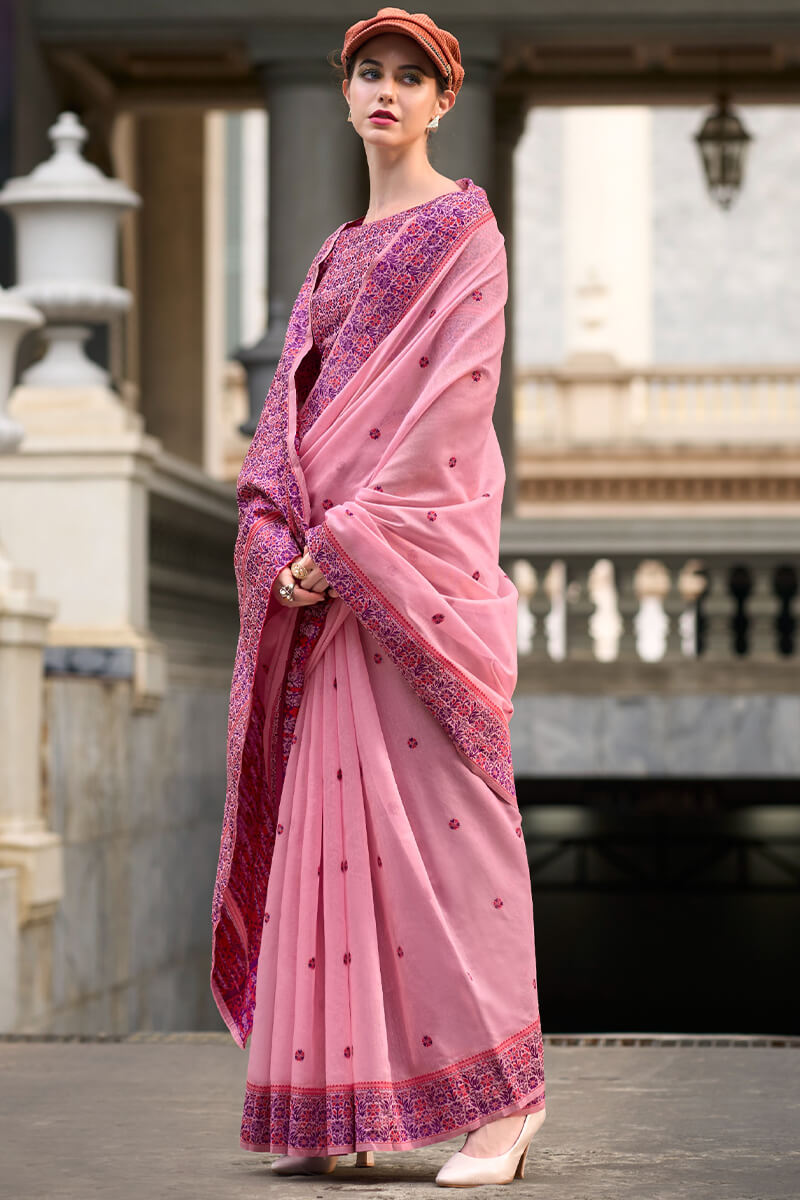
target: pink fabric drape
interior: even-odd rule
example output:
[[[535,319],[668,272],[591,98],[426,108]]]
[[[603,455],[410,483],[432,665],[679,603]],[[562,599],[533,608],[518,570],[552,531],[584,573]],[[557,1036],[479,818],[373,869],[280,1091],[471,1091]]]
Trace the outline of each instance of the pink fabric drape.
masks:
[[[315,258],[293,311],[281,362],[239,479],[240,528],[235,555],[242,624],[231,695],[228,788],[215,896],[212,986],[219,1009],[240,1046],[253,1030],[241,1144],[251,1149],[312,1153],[421,1146],[510,1111],[542,1106],[544,1093],[530,886],[507,733],[516,676],[516,589],[497,563],[504,467],[491,420],[502,351],[507,283],[504,245],[482,189],[470,182],[441,209],[414,213],[372,268],[298,422],[293,375],[309,346],[308,301],[332,235]],[[341,598],[295,611],[270,600],[271,581],[305,544]]]

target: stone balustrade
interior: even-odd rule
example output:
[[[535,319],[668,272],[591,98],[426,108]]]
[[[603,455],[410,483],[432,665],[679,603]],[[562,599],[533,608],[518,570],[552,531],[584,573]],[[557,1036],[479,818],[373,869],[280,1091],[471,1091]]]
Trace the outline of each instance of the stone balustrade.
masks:
[[[726,690],[751,690],[769,674],[771,689],[795,688],[800,645],[797,598],[800,583],[800,531],[796,522],[764,518],[746,520],[677,518],[670,520],[580,520],[561,517],[547,522],[511,518],[504,523],[500,561],[520,593],[518,637],[521,680],[542,681],[540,666],[551,664],[549,679],[568,689],[576,684],[575,667],[604,669],[602,679],[622,681],[639,667],[638,681],[647,681],[647,666],[658,663],[660,670],[649,675],[651,690],[670,685],[693,688],[721,679]]]
[[[515,375],[515,427],[517,447],[523,454],[528,447],[597,445],[634,446],[760,444],[800,442],[800,365],[720,366],[656,366],[639,369],[592,361],[561,366],[518,370]]]

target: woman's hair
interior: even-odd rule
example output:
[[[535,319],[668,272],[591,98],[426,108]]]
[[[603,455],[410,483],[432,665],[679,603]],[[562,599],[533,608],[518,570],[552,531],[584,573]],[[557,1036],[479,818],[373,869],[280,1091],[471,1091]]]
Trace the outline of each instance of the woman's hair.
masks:
[[[346,66],[341,62],[341,50],[332,51],[328,56],[328,62],[336,69],[341,81],[345,78],[351,81],[360,48],[360,46],[347,62]],[[447,90],[448,84],[431,59],[431,64],[434,68],[434,76],[439,94]]]

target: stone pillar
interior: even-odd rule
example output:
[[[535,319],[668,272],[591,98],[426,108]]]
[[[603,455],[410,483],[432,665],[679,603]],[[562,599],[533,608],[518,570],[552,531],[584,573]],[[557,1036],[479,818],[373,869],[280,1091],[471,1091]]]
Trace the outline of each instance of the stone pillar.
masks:
[[[137,118],[137,186],[145,201],[139,217],[139,281],[138,310],[140,326],[140,407],[148,433],[158,438],[168,452],[204,467],[205,317],[205,263],[204,248],[205,190],[204,155],[205,114],[200,111],[170,111]]]
[[[16,215],[19,277],[13,296],[41,305],[50,320],[44,331],[50,346],[44,357],[26,370],[9,398],[9,416],[27,434],[18,453],[0,458],[0,510],[3,514],[3,535],[12,562],[25,565],[57,604],[57,619],[47,627],[49,651],[113,651],[132,680],[136,707],[157,708],[166,686],[165,650],[149,632],[149,490],[154,463],[161,453],[161,444],[142,430],[142,414],[130,411],[111,388],[107,373],[85,356],[81,345],[87,330],[73,321],[106,319],[127,309],[130,295],[115,283],[118,216],[140,202],[127,186],[106,177],[81,157],[80,146],[87,132],[72,113],[64,113],[49,131],[55,147],[53,157],[22,179],[9,180],[0,194],[0,202]],[[7,573],[6,584],[18,612],[20,594],[30,587],[27,577]],[[29,645],[32,634],[13,617],[11,635]]]
[[[429,137],[429,155],[431,163],[437,170],[453,179],[469,177],[477,184],[485,188],[492,204],[495,200],[496,168],[493,155],[494,130],[493,125],[493,114],[496,80],[496,68],[494,62],[478,57],[464,56],[465,78],[452,111],[440,120],[439,128]]]
[[[495,98],[494,113],[494,179],[493,192],[490,196],[501,233],[505,239],[508,264],[509,295],[505,315],[505,341],[501,371],[501,378],[494,414],[494,421],[506,468],[506,484],[503,500],[503,514],[511,515],[516,511],[517,493],[516,446],[514,413],[514,380],[516,365],[514,330],[514,277],[515,273],[514,216],[515,195],[514,182],[514,153],[523,130],[528,106],[524,95],[500,90]]]
[[[565,111],[564,161],[565,335],[567,359],[611,364],[639,365],[652,361],[651,301],[651,179],[650,174],[651,110],[633,106],[625,108],[577,107]]]
[[[256,344],[242,349],[237,356],[247,370],[251,412],[241,432],[253,434],[281,352],[291,309],[312,258],[327,236],[344,221],[355,219],[365,213],[368,202],[368,177],[362,141],[346,118],[347,109],[334,68],[326,60],[330,39],[319,45],[319,54],[305,37],[303,56],[288,53],[276,60],[274,39],[252,50],[255,60],[261,63],[269,120],[268,185],[268,328]]]
[[[61,837],[47,829],[40,811],[40,753],[42,730],[43,657],[49,622],[56,610],[55,604],[36,595],[33,572],[13,567],[0,548],[0,866],[19,868],[19,924],[45,909],[49,910],[62,895],[62,858]]]
[[[18,956],[20,927],[32,918],[51,919],[62,894],[62,840],[47,827],[41,809],[40,761],[42,729],[43,654],[50,620],[56,605],[36,594],[33,573],[14,567],[0,544],[0,953],[4,966],[0,988],[0,1030],[14,1030],[18,1020]],[[17,450],[23,429],[4,415],[5,403],[10,383],[17,341],[24,331],[42,323],[42,315],[17,297],[0,290],[0,455]]]

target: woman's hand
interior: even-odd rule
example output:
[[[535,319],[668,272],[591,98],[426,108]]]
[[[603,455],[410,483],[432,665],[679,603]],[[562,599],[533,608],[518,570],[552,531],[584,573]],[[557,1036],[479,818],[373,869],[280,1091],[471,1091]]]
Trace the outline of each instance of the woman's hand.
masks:
[[[289,566],[283,568],[276,578],[273,589],[273,593],[278,602],[288,607],[294,607],[315,604],[329,596],[337,597],[338,593],[331,587],[319,568],[315,564],[307,551],[292,562],[299,563],[307,569],[308,573],[301,581],[296,579]],[[295,585],[292,601],[288,600],[278,594],[278,590],[281,585],[290,585],[293,581]]]

